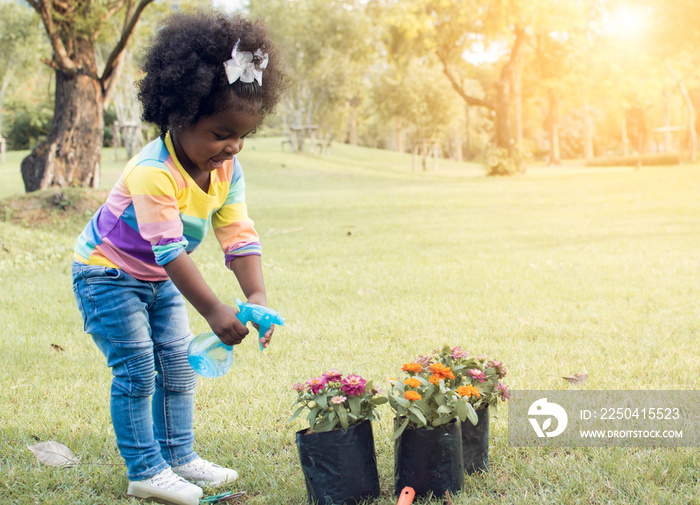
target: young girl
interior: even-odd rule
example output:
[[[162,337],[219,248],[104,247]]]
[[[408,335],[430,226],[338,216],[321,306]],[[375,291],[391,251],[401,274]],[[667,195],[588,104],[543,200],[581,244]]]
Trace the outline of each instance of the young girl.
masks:
[[[211,226],[224,252],[226,266],[232,270],[248,302],[267,306],[260,258],[261,246],[245,206],[243,172],[235,155],[241,151],[245,139],[277,103],[286,80],[276,51],[262,23],[220,13],[176,14],[159,30],[144,63],[145,76],[138,86],[144,120],[160,126],[162,134],[130,161],[102,207],[95,214],[77,240],[73,270],[73,290],[86,327],[112,369],[111,414],[118,447],[127,465],[128,495],[174,504],[195,505],[203,494],[200,485],[219,485],[237,479],[236,472],[201,459],[193,450],[193,394],[197,377],[188,363],[186,351],[192,337],[183,296],[196,308],[223,342],[229,345],[239,344],[249,331],[236,318],[237,309],[221,302],[206,283],[189,255],[200,243]],[[272,329],[263,338],[263,346],[270,344]]]

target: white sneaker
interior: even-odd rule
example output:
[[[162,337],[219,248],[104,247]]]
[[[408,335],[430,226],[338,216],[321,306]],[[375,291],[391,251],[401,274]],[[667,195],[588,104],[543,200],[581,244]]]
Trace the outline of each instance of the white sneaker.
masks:
[[[127,494],[134,497],[149,500],[168,505],[198,505],[199,501],[203,494],[203,490],[199,487],[185,480],[174,473],[171,468],[167,468],[154,476],[148,479],[137,481],[130,481],[128,487]]]
[[[235,481],[239,475],[235,470],[224,468],[201,458],[197,458],[191,462],[183,465],[172,467],[173,472],[183,478],[200,486],[219,486],[223,484]]]

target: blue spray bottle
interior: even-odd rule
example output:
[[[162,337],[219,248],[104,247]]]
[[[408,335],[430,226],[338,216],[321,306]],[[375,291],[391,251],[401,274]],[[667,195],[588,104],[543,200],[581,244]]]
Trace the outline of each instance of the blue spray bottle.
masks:
[[[233,361],[233,346],[225,345],[212,331],[198,335],[193,339],[188,348],[188,362],[197,373],[208,378],[214,378],[222,376],[231,368]],[[261,351],[264,349],[261,340],[273,324],[280,326],[284,325],[284,319],[274,310],[255,304],[245,303],[236,298],[236,303],[239,309],[237,317],[245,326],[249,321],[259,325],[259,347]]]

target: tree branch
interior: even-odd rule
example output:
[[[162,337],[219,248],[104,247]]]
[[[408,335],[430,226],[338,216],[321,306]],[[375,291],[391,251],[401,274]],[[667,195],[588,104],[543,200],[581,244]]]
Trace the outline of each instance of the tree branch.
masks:
[[[110,18],[120,9],[126,4],[127,0],[119,0],[112,5],[108,7],[108,10],[106,15],[104,16],[103,21],[108,19]],[[127,19],[130,15],[131,14],[127,13],[126,17]],[[129,1],[130,6],[131,5],[131,1]]]
[[[100,78],[100,82],[103,87],[116,68],[119,57],[126,47],[133,33],[140,16],[144,9],[154,0],[140,0],[133,13],[130,18],[128,11],[125,19],[125,23],[121,38],[108,57],[102,76]]]
[[[438,50],[437,53],[439,59],[442,65],[444,73],[450,82],[453,88],[461,97],[467,105],[474,106],[479,106],[487,108],[491,110],[495,110],[495,105],[489,101],[468,95],[457,78],[452,72],[448,66],[447,58],[442,52]]]
[[[117,83],[124,64],[126,52],[123,50],[118,58],[111,76],[107,81],[103,83],[104,88],[103,97],[103,109],[106,110],[109,104],[112,95],[116,88]]]
[[[51,65],[57,70],[71,76],[77,74],[77,66],[70,58],[52,18],[50,0],[28,0],[32,6],[40,15],[50,40],[54,53],[54,58]]]

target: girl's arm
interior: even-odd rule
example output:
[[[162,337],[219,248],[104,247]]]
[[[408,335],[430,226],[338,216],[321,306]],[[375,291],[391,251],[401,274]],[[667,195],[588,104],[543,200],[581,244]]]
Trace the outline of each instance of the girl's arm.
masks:
[[[234,273],[248,302],[267,307],[267,300],[262,271],[261,258],[259,255],[249,255],[233,258],[229,264],[231,269]],[[262,340],[263,347],[267,347],[274,331],[274,324]]]
[[[173,260],[163,266],[171,280],[182,294],[207,321],[214,333],[227,345],[239,344],[248,333],[248,329],[236,317],[238,310],[221,302],[205,281],[195,263],[184,251]],[[256,284],[250,280],[246,280],[246,286],[239,280],[244,293],[249,296],[245,289],[252,289]],[[264,302],[264,287],[262,291]],[[262,273],[259,278],[262,280]]]
[[[260,255],[248,255],[237,257],[232,259],[229,265],[237,279],[240,286],[249,303],[252,303],[267,307],[266,293],[263,278],[261,260]]]

